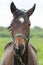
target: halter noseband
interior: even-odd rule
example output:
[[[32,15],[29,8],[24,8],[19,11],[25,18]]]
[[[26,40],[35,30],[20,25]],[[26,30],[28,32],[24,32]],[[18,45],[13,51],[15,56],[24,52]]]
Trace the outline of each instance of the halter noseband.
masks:
[[[15,41],[16,37],[19,37],[17,36],[21,37],[28,42],[29,42],[30,36],[29,34],[27,38],[25,35],[19,33],[17,34],[13,37],[13,41]]]

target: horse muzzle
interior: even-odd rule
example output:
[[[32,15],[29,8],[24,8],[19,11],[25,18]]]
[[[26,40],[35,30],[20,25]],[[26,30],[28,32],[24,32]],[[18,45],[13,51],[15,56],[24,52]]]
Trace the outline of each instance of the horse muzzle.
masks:
[[[25,50],[25,46],[23,44],[19,45],[19,46],[15,44],[14,46],[14,50],[16,54],[17,55],[22,56],[23,55]]]
[[[17,34],[13,37],[14,43],[14,49],[16,54],[20,56],[22,56],[24,54],[25,50],[25,46],[26,42],[30,41],[29,40],[29,37],[24,36],[26,35],[21,34]]]

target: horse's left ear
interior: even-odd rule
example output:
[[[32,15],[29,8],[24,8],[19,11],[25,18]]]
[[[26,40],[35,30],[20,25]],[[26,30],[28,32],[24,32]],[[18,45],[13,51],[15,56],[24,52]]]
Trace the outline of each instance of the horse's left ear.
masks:
[[[36,5],[35,3],[34,6],[25,13],[29,16],[27,17],[31,16],[35,9]]]

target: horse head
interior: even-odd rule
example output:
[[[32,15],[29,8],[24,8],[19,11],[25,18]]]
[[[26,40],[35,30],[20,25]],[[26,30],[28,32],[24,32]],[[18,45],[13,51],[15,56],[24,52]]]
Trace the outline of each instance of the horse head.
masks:
[[[12,2],[10,6],[11,11],[13,15],[13,19],[11,25],[9,26],[9,30],[10,30],[13,38],[15,47],[14,48],[16,53],[21,56],[22,55],[24,54],[26,47],[26,45],[29,41],[30,30],[30,26],[31,24],[29,18],[33,13],[35,9],[35,5],[36,5],[35,3],[34,6],[30,9],[28,11],[24,11],[20,10],[17,8],[16,7],[13,2]]]

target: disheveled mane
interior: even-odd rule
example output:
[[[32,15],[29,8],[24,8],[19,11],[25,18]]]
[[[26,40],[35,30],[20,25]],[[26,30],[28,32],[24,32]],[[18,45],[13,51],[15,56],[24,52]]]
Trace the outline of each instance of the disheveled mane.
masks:
[[[25,10],[21,11],[23,10],[16,10],[14,13],[15,18],[19,17],[20,16],[25,14]]]

